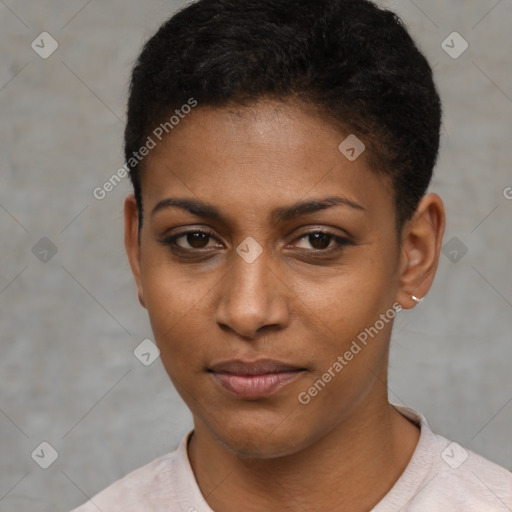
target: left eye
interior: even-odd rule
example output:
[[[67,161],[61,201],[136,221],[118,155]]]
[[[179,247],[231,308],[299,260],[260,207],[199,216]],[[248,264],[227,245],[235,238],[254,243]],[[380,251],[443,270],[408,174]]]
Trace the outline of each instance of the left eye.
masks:
[[[297,240],[305,242],[305,244],[299,247],[306,249],[322,250],[329,249],[338,245],[344,245],[348,243],[348,240],[330,233],[322,232],[313,232],[302,236]],[[331,242],[335,242],[332,246]],[[309,243],[310,247],[306,247]]]

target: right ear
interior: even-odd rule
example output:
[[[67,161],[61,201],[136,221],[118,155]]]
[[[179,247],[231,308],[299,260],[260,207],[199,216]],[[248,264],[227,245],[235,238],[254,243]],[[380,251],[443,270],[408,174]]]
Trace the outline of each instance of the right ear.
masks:
[[[124,240],[126,252],[135,281],[137,288],[139,301],[142,306],[146,307],[144,300],[143,287],[141,277],[141,253],[139,239],[139,219],[137,203],[134,194],[125,197],[124,208]]]

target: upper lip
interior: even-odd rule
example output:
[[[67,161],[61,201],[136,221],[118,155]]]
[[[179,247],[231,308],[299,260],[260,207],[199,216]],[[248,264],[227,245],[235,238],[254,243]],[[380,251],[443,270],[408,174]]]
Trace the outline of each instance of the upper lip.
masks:
[[[303,368],[276,360],[266,359],[262,359],[253,361],[232,360],[221,362],[212,366],[209,370],[212,372],[221,373],[227,373],[235,375],[248,375],[246,376],[289,372],[303,370]]]

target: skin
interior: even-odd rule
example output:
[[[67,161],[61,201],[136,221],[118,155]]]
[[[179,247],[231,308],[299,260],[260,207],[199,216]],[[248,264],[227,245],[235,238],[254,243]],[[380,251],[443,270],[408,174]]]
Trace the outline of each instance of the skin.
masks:
[[[352,163],[337,148],[347,135],[299,104],[266,100],[244,108],[196,108],[147,156],[142,182],[144,218],[139,241],[137,207],[132,195],[125,200],[125,244],[141,303],[147,310],[165,369],[193,415],[195,429],[187,451],[198,484],[210,507],[217,512],[246,511],[339,511],[341,502],[351,512],[369,511],[389,491],[409,463],[421,431],[387,402],[387,370],[391,321],[305,406],[298,402],[298,394],[308,390],[349,348],[358,334],[374,324],[396,301],[406,309],[416,305],[411,296],[424,297],[430,288],[437,267],[445,223],[442,200],[435,194],[426,195],[397,238],[392,188],[385,178],[370,170],[365,152]],[[235,397],[217,383],[208,369],[218,362],[232,359],[253,360],[262,358],[276,359],[305,369],[298,378],[270,397],[254,400]],[[340,204],[281,221],[270,218],[273,210],[304,201],[335,196],[345,197],[363,209]],[[163,208],[150,214],[161,200],[172,197],[204,201],[220,212],[222,220],[203,217],[177,207]],[[251,263],[246,262],[235,250],[248,237],[255,239],[264,251]],[[174,241],[180,251],[160,240],[199,229],[211,231],[212,237],[184,236]],[[350,239],[350,243],[340,246],[332,236],[306,236],[318,232]]]

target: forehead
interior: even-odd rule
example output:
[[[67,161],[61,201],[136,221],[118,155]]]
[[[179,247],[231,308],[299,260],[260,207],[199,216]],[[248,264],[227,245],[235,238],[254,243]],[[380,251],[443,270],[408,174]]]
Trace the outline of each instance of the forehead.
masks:
[[[261,101],[250,106],[217,108],[199,106],[182,120],[152,151],[146,160],[142,178],[143,200],[147,208],[168,196],[196,197],[223,204],[225,208],[242,208],[256,211],[306,198],[340,194],[356,203],[388,210],[392,203],[391,190],[386,180],[369,167],[366,150],[354,159],[363,148],[351,134],[343,132],[309,108],[292,103]],[[352,153],[345,150],[354,148]]]

